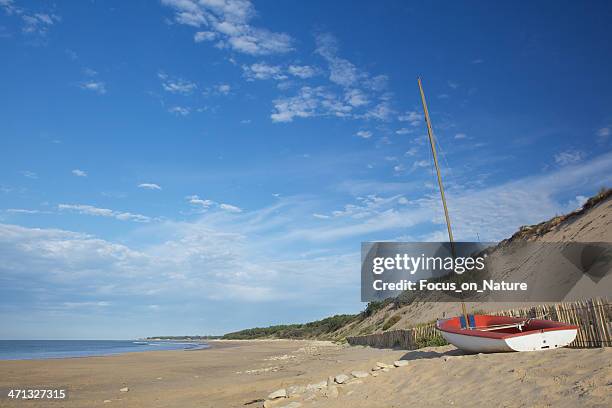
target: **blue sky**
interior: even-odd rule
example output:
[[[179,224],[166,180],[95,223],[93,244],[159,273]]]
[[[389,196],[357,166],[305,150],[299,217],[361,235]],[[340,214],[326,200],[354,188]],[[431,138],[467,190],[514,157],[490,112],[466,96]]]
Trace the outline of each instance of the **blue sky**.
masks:
[[[0,0],[0,320],[0,338],[125,338],[161,334],[217,334],[246,327],[313,320],[333,314],[359,312],[359,248],[364,240],[445,240],[445,233],[415,77],[422,75],[441,156],[451,216],[458,240],[501,240],[521,226],[577,208],[585,198],[611,182],[612,176],[612,56],[609,51],[611,5],[606,2],[581,3],[393,2],[250,2],[246,0],[173,0],[129,2],[36,2]]]

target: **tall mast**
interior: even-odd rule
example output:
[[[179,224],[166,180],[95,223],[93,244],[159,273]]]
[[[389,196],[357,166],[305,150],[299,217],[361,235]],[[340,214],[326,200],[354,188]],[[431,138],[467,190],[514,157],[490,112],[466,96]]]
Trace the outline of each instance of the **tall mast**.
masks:
[[[437,176],[438,183],[442,202],[446,221],[452,257],[455,258],[455,249],[449,213],[446,201],[442,179],[439,167],[432,126],[422,85],[421,77],[418,77],[418,83],[423,106],[424,112],[432,154]],[[462,300],[461,304],[462,308],[462,313],[465,319],[466,327],[469,328],[469,321],[465,304]]]

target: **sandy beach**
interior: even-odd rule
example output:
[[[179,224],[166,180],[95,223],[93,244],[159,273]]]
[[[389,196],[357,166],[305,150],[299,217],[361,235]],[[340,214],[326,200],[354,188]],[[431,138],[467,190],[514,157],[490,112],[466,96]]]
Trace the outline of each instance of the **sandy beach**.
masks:
[[[0,389],[14,388],[67,387],[70,399],[63,401],[16,401],[0,400],[0,405],[8,407],[113,407],[261,407],[269,394],[278,389],[291,390],[291,386],[296,386],[297,395],[268,402],[269,407],[396,407],[412,405],[436,407],[485,405],[510,407],[553,406],[571,407],[580,406],[605,407],[612,403],[612,348],[586,350],[564,349],[546,352],[478,355],[463,355],[451,346],[424,349],[410,352],[338,345],[327,342],[278,340],[274,341],[214,341],[211,349],[194,351],[168,351],[133,353],[114,356],[48,360],[0,361]],[[346,383],[305,390],[306,385],[327,382],[328,377],[344,373],[349,377]],[[379,362],[391,365],[400,359],[409,361],[404,366],[371,371]],[[354,378],[353,371],[362,371],[368,374],[365,378]],[[129,392],[120,392],[123,387],[129,387]]]

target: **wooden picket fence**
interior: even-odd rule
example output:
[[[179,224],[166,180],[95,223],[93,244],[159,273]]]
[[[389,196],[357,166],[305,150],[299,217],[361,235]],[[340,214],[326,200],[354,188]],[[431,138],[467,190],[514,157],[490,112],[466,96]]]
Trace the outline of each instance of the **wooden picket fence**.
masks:
[[[559,321],[579,326],[577,337],[568,347],[577,348],[608,347],[612,346],[612,304],[608,299],[594,298],[573,302],[539,305],[531,307],[492,312],[492,314],[503,316],[509,316],[544,319]],[[413,350],[427,345],[438,344],[444,344],[444,340],[435,328],[435,322],[407,329],[394,330],[362,336],[346,337],[349,345],[360,345],[381,348],[395,348]]]

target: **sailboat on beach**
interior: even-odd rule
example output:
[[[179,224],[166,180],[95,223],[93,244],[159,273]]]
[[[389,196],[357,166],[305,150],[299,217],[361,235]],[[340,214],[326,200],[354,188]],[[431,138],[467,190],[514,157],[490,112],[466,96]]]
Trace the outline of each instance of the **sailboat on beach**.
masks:
[[[438,320],[436,326],[446,341],[467,352],[497,352],[549,350],[569,345],[576,338],[578,327],[564,323],[546,320],[488,315],[478,315],[468,314],[465,303],[461,301],[462,316]],[[444,211],[452,256],[455,257],[455,250],[451,224],[438,162],[434,135],[423,89],[421,78],[417,78],[424,111],[433,160],[437,175],[437,179]]]

